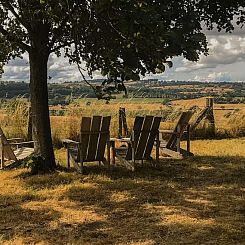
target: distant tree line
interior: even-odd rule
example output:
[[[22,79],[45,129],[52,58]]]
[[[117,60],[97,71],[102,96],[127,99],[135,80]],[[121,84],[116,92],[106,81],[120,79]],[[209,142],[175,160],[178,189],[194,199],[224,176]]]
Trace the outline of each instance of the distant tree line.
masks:
[[[169,101],[179,99],[192,99],[209,96],[215,97],[215,103],[245,103],[245,83],[233,82],[214,82],[210,83],[194,81],[161,81],[150,79],[152,80],[146,80],[139,82],[127,84],[129,96],[139,98],[163,98],[163,102],[167,99]],[[57,104],[65,105],[70,103],[73,99],[84,98],[95,98],[96,96],[90,87],[80,82],[72,83],[74,82],[67,82],[63,83],[49,83],[48,87],[49,95],[49,104],[52,105],[59,105]],[[9,99],[20,96],[28,99],[30,95],[29,90],[29,84],[24,82],[10,82],[0,82],[0,99]]]

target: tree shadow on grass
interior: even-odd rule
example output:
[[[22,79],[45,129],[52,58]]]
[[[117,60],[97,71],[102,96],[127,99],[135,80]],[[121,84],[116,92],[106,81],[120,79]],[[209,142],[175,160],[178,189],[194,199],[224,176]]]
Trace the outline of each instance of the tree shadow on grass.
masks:
[[[45,244],[72,244],[73,238],[70,234],[76,230],[76,224],[65,222],[57,222],[62,218],[62,214],[59,210],[47,205],[42,205],[43,200],[32,196],[5,195],[0,197],[0,237],[0,243],[15,244],[29,244],[27,243],[35,244],[42,241]],[[79,227],[83,230],[90,230],[91,227],[98,228],[102,222],[98,221],[86,222]]]
[[[0,214],[0,218],[1,216],[0,222],[1,226],[0,231],[1,240],[11,240],[14,236],[20,237],[24,237],[33,232],[40,231],[40,234],[38,234],[38,239],[41,239],[42,235],[46,231],[42,231],[43,224],[57,218],[59,214],[56,212],[55,214],[51,209],[36,210],[26,209],[22,207],[26,205],[24,204],[34,201],[41,201],[40,198],[35,198],[35,196],[29,194],[25,195],[20,195],[8,194],[10,195],[0,196],[0,207],[1,205]]]
[[[112,172],[110,176],[113,181],[97,180],[98,187],[92,192],[88,193],[87,189],[80,187],[71,187],[66,195],[72,200],[86,206],[95,204],[99,207],[97,211],[107,215],[107,220],[115,237],[115,241],[127,242],[146,241],[152,241],[156,244],[180,244],[184,243],[193,244],[203,244],[207,243],[222,244],[241,244],[244,238],[242,231],[244,227],[243,221],[244,215],[244,201],[242,198],[244,194],[244,168],[245,158],[238,158],[198,157],[183,161],[162,161],[160,166],[156,169],[145,167],[139,169],[135,174],[130,173],[128,177],[126,175],[116,171]]]
[[[15,232],[9,232],[5,240],[10,240],[17,236],[22,237],[25,242],[32,242],[43,241],[49,244],[242,244],[245,238],[243,233],[245,212],[244,203],[244,172],[245,158],[239,157],[196,157],[178,161],[168,160],[162,160],[156,169],[148,166],[138,166],[137,171],[133,173],[119,167],[109,172],[105,168],[92,167],[87,168],[88,174],[82,176],[78,174],[61,172],[42,176],[22,178],[23,185],[27,188],[31,188],[35,194],[30,199],[21,197],[19,201],[9,210],[5,211],[4,215],[9,218],[8,223],[15,227]],[[4,203],[6,197],[2,197],[0,203]],[[32,231],[32,235],[28,235],[28,229]],[[40,196],[46,198],[40,201]]]

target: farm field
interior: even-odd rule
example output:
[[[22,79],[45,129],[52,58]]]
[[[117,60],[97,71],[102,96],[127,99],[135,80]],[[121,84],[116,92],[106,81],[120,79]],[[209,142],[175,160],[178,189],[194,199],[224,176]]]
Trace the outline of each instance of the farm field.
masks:
[[[104,115],[112,115],[111,128],[110,126],[112,136],[117,136],[118,130],[118,111],[120,107],[124,107],[126,111],[128,127],[131,129],[136,115],[157,115],[163,117],[163,121],[161,124],[161,129],[169,129],[173,128],[182,111],[184,111],[194,107],[196,111],[192,118],[192,122],[204,107],[206,98],[205,97],[196,99],[171,101],[171,103],[163,104],[161,98],[141,98],[121,99],[113,100],[108,104],[103,101],[99,101],[96,99],[85,98],[76,100],[68,106],[50,106],[52,134],[54,143],[57,146],[61,146],[61,139],[64,138],[78,139],[79,135],[79,128],[81,116]],[[245,104],[214,104],[214,114],[216,125],[216,134],[218,138],[241,137],[245,135]],[[26,138],[27,132],[27,117],[28,113],[24,101],[16,105],[16,109],[11,111],[0,111],[0,125],[8,136],[9,137],[19,137],[20,135],[24,138]],[[203,120],[197,128],[197,133],[193,137],[197,139],[204,136],[203,130],[205,126]]]
[[[151,103],[153,100],[162,102],[163,100],[168,101],[177,99],[182,100],[211,96],[215,98],[216,103],[230,103],[234,104],[239,103],[245,103],[244,93],[245,89],[244,82],[212,82],[188,81],[164,81],[156,79],[125,82],[125,85],[128,90],[128,95],[130,98],[139,99],[139,101],[145,100],[146,98],[150,98]],[[60,83],[55,81],[48,84],[49,94],[49,103],[52,105],[59,105],[57,104],[65,105],[69,104],[72,100],[76,100],[82,98],[95,98],[92,88],[82,81],[72,82],[73,81]],[[18,96],[22,96],[28,99],[29,93],[29,84],[24,82],[21,83],[13,81],[12,82],[2,81],[0,84],[0,100],[10,99]],[[98,79],[88,80],[95,87],[101,84],[104,80]],[[114,97],[121,97],[123,96],[116,93],[111,96]]]
[[[62,169],[52,174],[29,176],[26,170],[22,169],[4,171],[0,171],[0,244],[91,244],[142,245],[165,244],[217,244],[226,245],[231,244],[240,245],[245,241],[244,228],[244,206],[245,184],[244,180],[245,168],[245,138],[237,139],[215,140],[197,140],[192,143],[193,151],[196,156],[185,160],[168,160],[162,159],[156,169],[148,165],[138,166],[137,170],[133,173],[121,168],[117,167],[110,171],[105,168],[93,165],[87,166],[85,175],[79,175],[78,173]],[[64,162],[65,153],[62,149],[56,151],[56,156],[60,163]]]

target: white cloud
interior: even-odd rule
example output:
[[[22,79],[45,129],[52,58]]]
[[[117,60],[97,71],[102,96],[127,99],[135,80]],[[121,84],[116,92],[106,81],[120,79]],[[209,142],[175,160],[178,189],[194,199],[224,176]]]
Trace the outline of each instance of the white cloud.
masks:
[[[207,81],[216,80],[220,81],[239,80],[245,81],[245,74],[244,70],[245,64],[245,28],[236,30],[234,34],[221,34],[215,31],[207,32],[209,44],[209,56],[201,55],[199,62],[191,62],[181,57],[174,58],[173,61],[174,67],[170,69],[167,68],[165,73],[156,75],[148,74],[145,78],[156,78],[165,80],[169,80],[173,79],[178,80],[196,80]],[[61,57],[57,58],[55,55],[51,55],[48,64],[48,75],[53,78],[50,81],[82,80],[82,77],[75,64],[70,65],[67,59]],[[28,55],[24,54],[22,60],[18,59],[12,61],[7,65],[5,67],[5,72],[3,75],[2,80],[29,80],[29,68]],[[101,78],[100,72],[95,72],[93,78]],[[88,78],[90,77],[85,73],[84,75]]]
[[[203,69],[210,68],[216,68],[217,66],[236,63],[236,62],[245,61],[245,36],[244,38],[236,36],[232,36],[226,37],[228,36],[211,36],[208,38],[209,44],[209,55],[207,56],[202,55],[200,59],[197,63],[188,61],[184,59],[183,62],[184,67],[180,67],[175,71],[180,72],[187,72],[193,70]]]
[[[245,75],[244,71],[242,67],[245,67],[245,36],[231,35],[220,35],[214,35],[208,36],[209,46],[209,56],[202,55],[198,62],[191,62],[183,58],[181,63],[175,70],[176,73],[175,76],[177,79],[181,76],[186,80],[190,79],[197,80],[215,80],[220,81],[241,80],[245,81]]]
[[[212,72],[214,73],[210,73],[208,76],[209,81],[229,81],[233,80],[231,78],[231,74],[227,72]]]
[[[9,62],[4,68],[4,72],[2,80],[6,80],[4,79],[11,80],[29,80],[29,59],[27,54],[23,54],[23,56],[21,60],[20,58],[13,60],[9,61]]]

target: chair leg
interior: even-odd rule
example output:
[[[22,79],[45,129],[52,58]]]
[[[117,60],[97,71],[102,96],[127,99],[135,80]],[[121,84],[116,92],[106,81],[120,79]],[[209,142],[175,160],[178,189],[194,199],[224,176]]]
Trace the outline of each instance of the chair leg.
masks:
[[[0,169],[3,169],[4,167],[4,147],[1,136],[0,137],[0,160],[1,162]]]
[[[132,164],[124,158],[119,155],[117,155],[118,160],[123,164],[127,167],[126,168],[132,171],[135,171],[135,164]]]
[[[178,125],[177,128],[177,134],[178,132],[177,137],[177,143],[176,141],[177,147],[177,152],[181,153],[180,152],[180,140],[181,142],[180,133],[180,125]]]
[[[159,138],[159,134],[157,134],[156,139],[156,165],[159,164],[159,153],[160,143]]]
[[[83,161],[81,161],[80,172],[79,173],[83,174]]]
[[[112,161],[112,165],[115,166],[115,143],[113,140],[110,144],[111,153]]]
[[[81,173],[82,175],[83,171],[83,162],[80,162],[80,166],[77,161],[74,161],[73,164],[78,173]]]
[[[1,162],[0,169],[3,169],[4,167],[4,157],[2,149],[1,152],[1,157],[0,155],[1,159],[0,158]]]
[[[1,162],[0,169],[3,169],[4,167],[4,156],[5,155],[1,154]]]
[[[108,165],[108,169],[110,169],[110,143],[108,139],[107,144],[107,159]]]
[[[67,158],[67,168],[70,169],[70,156],[69,149],[68,146],[66,150]]]
[[[190,148],[190,142],[191,138],[190,131],[190,125],[188,125],[187,128],[187,153],[189,156],[191,151]]]
[[[135,167],[135,143],[134,134],[134,130],[132,133],[131,140],[132,154],[132,160]]]

